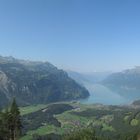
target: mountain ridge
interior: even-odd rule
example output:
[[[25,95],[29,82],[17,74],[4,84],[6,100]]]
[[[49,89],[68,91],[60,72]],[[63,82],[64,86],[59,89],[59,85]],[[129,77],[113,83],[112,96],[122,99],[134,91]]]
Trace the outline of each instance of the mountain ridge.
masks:
[[[59,69],[50,63],[48,62],[29,61],[16,59],[12,57],[4,57],[0,56],[0,98],[1,102],[0,105],[4,105],[8,103],[9,102],[11,98],[16,97],[17,101],[20,105],[26,105],[44,103],[60,101],[67,100],[73,100],[81,98],[85,98],[89,96],[89,93],[85,88],[78,84],[72,79],[71,79],[65,71]]]
[[[136,67],[132,69],[128,69],[121,72],[115,73],[114,73],[110,75],[104,80],[101,83],[106,86],[118,92],[115,92],[119,94],[122,96],[127,97],[131,99],[135,98],[133,99],[137,100],[135,99],[140,98],[140,67],[136,66],[138,67]]]

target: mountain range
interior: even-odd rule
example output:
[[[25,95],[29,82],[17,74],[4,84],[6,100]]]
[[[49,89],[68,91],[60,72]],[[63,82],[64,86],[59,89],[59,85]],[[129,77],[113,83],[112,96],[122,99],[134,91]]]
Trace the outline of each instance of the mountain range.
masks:
[[[118,91],[116,92],[122,96],[126,97],[130,99],[135,99],[140,98],[140,67],[138,66],[136,67],[135,68],[122,71],[123,72],[114,73],[110,75],[101,82],[104,85],[108,87],[113,90]]]

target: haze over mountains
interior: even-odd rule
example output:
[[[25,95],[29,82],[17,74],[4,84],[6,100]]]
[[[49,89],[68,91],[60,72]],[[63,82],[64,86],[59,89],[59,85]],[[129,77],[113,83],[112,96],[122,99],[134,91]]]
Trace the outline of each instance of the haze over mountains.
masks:
[[[17,101],[20,105],[28,105],[33,104],[46,103],[60,101],[70,100],[88,97],[89,96],[89,92],[83,87],[78,84],[67,75],[67,73],[62,70],[57,69],[56,67],[51,64],[47,62],[36,62],[21,60],[16,59],[12,57],[4,57],[0,56],[0,106],[5,105],[12,99],[10,98],[16,97]]]
[[[91,83],[92,84],[101,82],[103,80],[113,72],[108,71],[106,72],[98,72],[86,73],[82,73],[71,71],[67,71],[69,76],[79,83],[83,85],[85,85],[89,83]]]
[[[126,97],[130,99],[135,99],[140,98],[140,67],[134,67],[136,68],[126,70],[118,73],[114,73],[112,74],[102,81],[102,84],[113,90],[114,90],[119,94],[122,96]]]

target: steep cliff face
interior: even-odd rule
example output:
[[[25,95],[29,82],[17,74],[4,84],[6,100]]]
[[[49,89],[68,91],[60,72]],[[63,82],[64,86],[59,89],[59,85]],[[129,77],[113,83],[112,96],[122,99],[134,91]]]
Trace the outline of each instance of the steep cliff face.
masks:
[[[29,61],[19,60],[9,57],[0,57],[0,105],[5,105],[12,97],[16,97],[17,100],[20,105],[25,105],[43,103],[53,102],[66,100],[70,100],[87,97],[89,94],[87,90],[83,87],[82,87],[73,80],[72,79],[68,77],[67,73],[62,70],[57,69],[56,67],[51,64],[47,62],[46,63],[40,62],[33,62]]]

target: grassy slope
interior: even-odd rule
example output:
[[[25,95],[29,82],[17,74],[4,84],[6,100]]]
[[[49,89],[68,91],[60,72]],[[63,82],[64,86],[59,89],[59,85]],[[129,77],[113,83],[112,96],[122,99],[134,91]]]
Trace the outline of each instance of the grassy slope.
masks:
[[[43,104],[38,104],[40,105],[35,105],[23,107],[20,107],[20,111],[22,116],[27,114],[32,113],[47,107],[47,105]]]

